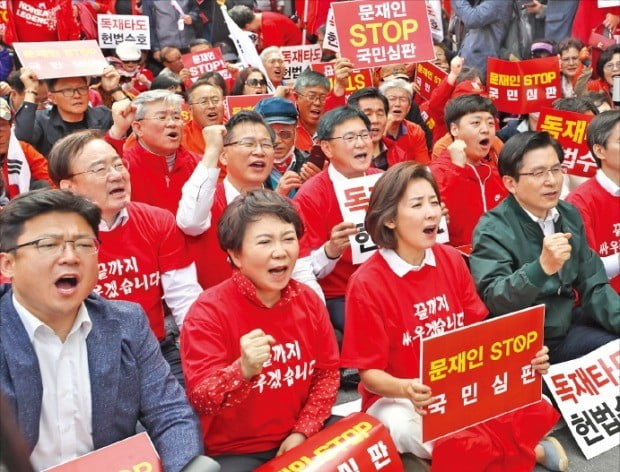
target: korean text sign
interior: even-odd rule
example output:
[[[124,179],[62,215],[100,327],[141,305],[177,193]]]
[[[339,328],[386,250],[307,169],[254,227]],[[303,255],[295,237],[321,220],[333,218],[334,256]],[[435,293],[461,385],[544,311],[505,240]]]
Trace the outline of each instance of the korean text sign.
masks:
[[[488,57],[487,88],[489,96],[494,102],[496,107],[501,111],[517,114],[523,114],[538,111],[543,106],[551,106],[552,102],[562,96],[559,62],[556,56],[551,57],[519,61],[506,61]]]
[[[150,50],[150,37],[149,20],[148,16],[142,15],[127,15],[105,14],[97,14],[98,42],[101,48],[114,48],[119,44],[125,42],[130,43],[134,43],[137,48],[141,49]]]
[[[402,462],[387,430],[379,421],[364,413],[355,413],[337,422],[306,440],[299,446],[261,466],[256,472],[272,472],[295,471],[314,472],[323,471],[354,472],[369,471],[398,472],[403,471]]]
[[[428,414],[423,417],[422,441],[426,442],[536,402],[541,398],[542,377],[533,370],[531,362],[543,345],[544,304],[488,320],[435,337],[422,339],[420,365],[423,383],[429,386],[437,400],[428,407]]]
[[[190,54],[186,54],[182,56],[184,68],[189,69],[191,80],[195,81],[202,75],[208,72],[218,72],[226,79],[230,78],[231,76],[227,69],[227,65],[223,58],[220,48],[213,48]]]
[[[269,98],[274,96],[271,94],[259,94],[255,95],[226,96],[226,102],[227,110],[229,115],[227,116],[232,116],[241,110],[246,109],[252,110],[257,103],[261,100],[265,98]]]
[[[577,443],[588,460],[618,445],[620,438],[620,343],[615,340],[580,358],[558,364],[552,365],[544,379],[552,393]]]
[[[419,2],[384,0],[363,0],[351,2],[336,2],[332,3],[341,57],[349,58],[355,67],[364,68],[409,62],[418,62],[432,60],[435,56],[427,11],[419,6]]]
[[[95,40],[87,40],[85,41],[57,41],[26,43],[14,42],[13,46],[22,64],[35,72],[39,79],[101,75],[108,64]]]
[[[280,48],[285,62],[285,71],[284,80],[292,80],[297,78],[310,64],[318,62],[321,60],[322,52],[320,45],[316,44],[312,44],[310,45],[288,46],[284,46]]]
[[[593,116],[573,112],[556,110],[549,108],[543,108],[540,112],[539,119],[537,125],[537,130],[547,132],[553,137],[558,140],[564,151],[564,160],[562,164],[567,170],[569,174],[578,176],[591,177],[595,175],[597,168],[596,162],[592,156],[587,144],[586,135],[587,124],[593,119]]]
[[[430,62],[423,62],[416,65],[415,83],[419,86],[419,95],[428,100],[430,97],[432,92],[445,77],[447,77],[447,73]]]
[[[60,465],[49,468],[43,472],[81,472],[87,470],[95,471],[102,470],[125,472],[134,471],[163,472],[160,459],[147,433],[144,432],[94,451]]]
[[[365,229],[364,222],[370,199],[371,193],[377,181],[382,174],[376,173],[356,178],[346,179],[334,183],[334,188],[342,216],[344,221],[353,223],[358,227],[358,232],[354,235],[349,236],[353,264],[360,264],[366,260],[376,251],[377,247]]]

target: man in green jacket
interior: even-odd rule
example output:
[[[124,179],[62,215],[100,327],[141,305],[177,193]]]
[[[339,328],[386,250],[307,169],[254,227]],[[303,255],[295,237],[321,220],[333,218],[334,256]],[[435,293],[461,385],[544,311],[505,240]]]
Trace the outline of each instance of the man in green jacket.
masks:
[[[506,143],[499,156],[499,171],[510,196],[496,208],[483,215],[475,229],[470,266],[479,294],[491,312],[496,316],[542,303],[546,305],[545,328],[545,343],[550,349],[550,361],[556,363],[577,358],[617,338],[620,332],[620,298],[611,287],[600,258],[588,246],[581,217],[574,206],[559,200],[563,176],[563,151],[559,144],[545,132],[518,133]],[[579,307],[574,307],[578,296]]]

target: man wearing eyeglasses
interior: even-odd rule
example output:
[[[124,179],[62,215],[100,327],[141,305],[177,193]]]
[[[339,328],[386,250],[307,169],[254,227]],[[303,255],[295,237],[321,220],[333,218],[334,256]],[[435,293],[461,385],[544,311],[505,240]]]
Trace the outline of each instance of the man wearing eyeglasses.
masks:
[[[99,242],[97,238],[101,212],[95,204],[84,198],[59,190],[42,190],[21,195],[9,203],[0,214],[0,273],[11,280],[11,285],[0,285],[0,365],[0,389],[24,436],[30,460],[35,470],[42,470],[135,435],[137,421],[144,426],[161,458],[164,471],[179,471],[191,460],[202,452],[202,442],[197,419],[159,350],[143,311],[136,304],[103,299],[92,292],[97,283]]]
[[[35,72],[23,67],[20,78],[24,85],[25,91],[24,101],[17,113],[15,119],[15,133],[18,139],[30,143],[44,156],[48,155],[54,143],[71,132],[83,129],[95,129],[108,130],[112,124],[111,110],[104,106],[89,107],[89,89],[86,77],[53,78],[47,80],[50,101],[53,105],[51,109],[37,110],[37,99],[39,87],[39,81]],[[113,66],[108,66],[103,72],[101,79],[102,90],[110,94],[113,100],[121,100],[126,98],[119,86],[120,75]]]
[[[470,266],[479,294],[493,315],[497,316],[539,304],[546,304],[544,342],[548,346],[551,363],[564,362],[584,355],[613,340],[617,340],[620,333],[620,298],[611,287],[601,259],[588,245],[582,219],[576,208],[560,200],[563,175],[562,163],[564,154],[560,144],[545,132],[525,132],[517,134],[507,141],[499,155],[499,170],[504,184],[511,195],[495,208],[483,215],[475,229]]]

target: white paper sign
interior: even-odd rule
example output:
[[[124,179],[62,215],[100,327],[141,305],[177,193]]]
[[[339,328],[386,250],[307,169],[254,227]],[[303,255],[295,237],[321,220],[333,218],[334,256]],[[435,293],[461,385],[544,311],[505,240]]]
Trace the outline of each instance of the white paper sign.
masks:
[[[590,459],[618,445],[620,438],[620,341],[615,340],[580,358],[551,366],[548,373],[543,378],[551,391],[572,434],[586,458]]]
[[[125,42],[130,43],[134,43],[137,48],[141,49],[150,50],[150,29],[148,16],[142,15],[127,15],[105,14],[97,14],[98,42],[99,46],[103,49],[113,49],[119,44]]]
[[[340,210],[343,217],[343,221],[355,223],[359,230],[358,233],[349,237],[351,247],[353,264],[359,264],[365,261],[376,251],[377,247],[365,230],[364,223],[371,192],[382,173],[376,173],[356,178],[348,179],[345,181],[334,182],[334,188],[339,205]]]
[[[311,64],[320,62],[322,54],[321,46],[317,44],[309,44],[311,45],[288,46],[284,46],[280,48],[285,60],[285,69],[286,67],[284,78],[285,81],[296,79]]]
[[[336,26],[332,7],[330,5],[327,18],[325,35],[323,43],[323,49],[331,50],[339,53],[339,43],[337,35]]]
[[[620,7],[620,1],[618,0],[598,0],[598,8],[616,8]]]

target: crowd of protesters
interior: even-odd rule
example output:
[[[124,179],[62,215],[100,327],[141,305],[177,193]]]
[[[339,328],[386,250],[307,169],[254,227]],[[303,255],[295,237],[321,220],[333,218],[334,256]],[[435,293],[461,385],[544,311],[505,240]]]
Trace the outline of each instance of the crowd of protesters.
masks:
[[[131,436],[139,428],[147,430],[167,471],[178,471],[203,454],[213,459],[208,470],[249,471],[296,447],[339,418],[330,416],[345,369],[356,369],[363,409],[386,425],[398,450],[432,462],[433,470],[532,470],[538,462],[549,470],[568,471],[568,459],[560,442],[549,433],[561,415],[547,399],[432,442],[421,442],[420,421],[436,399],[419,378],[420,341],[432,320],[442,325],[433,335],[542,303],[546,306],[543,347],[532,360],[532,370],[541,376],[553,364],[577,358],[619,338],[620,322],[620,44],[592,45],[592,31],[620,39],[620,8],[599,8],[596,0],[442,0],[443,37],[434,37],[435,65],[447,73],[428,100],[421,97],[413,76],[414,63],[376,67],[370,84],[347,95],[353,63],[324,47],[321,60],[333,62],[333,79],[308,68],[293,80],[285,78],[287,63],[280,47],[323,42],[327,2],[314,2],[312,20],[300,21],[304,1],[121,1],[7,0],[0,64],[0,328],[0,406],[6,403],[24,439],[21,451],[38,471]],[[487,58],[522,60],[558,56],[562,94],[552,107],[593,116],[585,137],[599,170],[588,179],[565,175],[563,147],[546,132],[537,131],[538,112],[517,116],[498,111],[486,88]],[[63,41],[96,38],[97,12],[149,16],[151,51],[126,41],[104,52],[109,65],[96,77],[56,77],[43,80],[10,52],[13,42]],[[368,205],[364,229],[343,217],[336,191],[350,179],[378,174]],[[261,67],[244,67],[232,42],[217,35],[224,25],[219,3],[227,3],[229,16],[255,43]],[[193,79],[182,57],[218,46],[226,62],[226,73],[210,72]],[[379,248],[361,265],[354,259],[349,238],[365,230]],[[231,113],[226,105],[227,96],[266,95],[254,107]],[[445,301],[422,315],[413,308],[429,298]],[[450,242],[438,244],[444,221]],[[461,315],[451,328],[444,320],[457,312]]]

